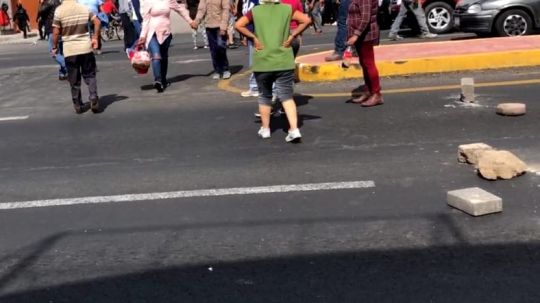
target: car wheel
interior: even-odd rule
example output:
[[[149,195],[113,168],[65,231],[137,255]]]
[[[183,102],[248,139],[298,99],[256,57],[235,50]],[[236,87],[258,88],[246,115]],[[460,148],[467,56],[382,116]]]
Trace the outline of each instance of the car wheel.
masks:
[[[495,24],[496,28],[495,29],[499,36],[519,36],[531,34],[533,30],[532,26],[532,21],[529,15],[525,11],[519,10],[508,10],[510,11],[503,12],[497,19]]]
[[[444,2],[435,2],[430,4],[425,7],[426,17],[427,24],[430,30],[430,32],[440,34],[448,32],[453,28],[453,7],[448,4]]]

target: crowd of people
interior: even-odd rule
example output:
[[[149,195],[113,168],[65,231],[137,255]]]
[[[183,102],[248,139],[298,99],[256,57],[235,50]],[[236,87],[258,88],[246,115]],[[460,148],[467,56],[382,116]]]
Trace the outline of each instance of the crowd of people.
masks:
[[[167,80],[169,49],[172,39],[170,13],[177,12],[192,29],[193,45],[196,50],[200,47],[197,37],[202,36],[203,47],[209,49],[214,72],[212,79],[229,79],[231,75],[226,49],[236,42],[232,39],[235,29],[241,36],[249,50],[249,66],[252,72],[247,83],[248,90],[241,93],[242,97],[258,97],[258,115],[261,119],[261,126],[258,132],[259,137],[265,139],[270,137],[270,118],[276,104],[282,106],[289,123],[289,131],[286,137],[286,142],[298,142],[302,136],[298,128],[296,106],[293,100],[295,59],[300,47],[302,34],[312,23],[315,33],[321,33],[322,19],[321,12],[330,5],[324,0],[260,0],[189,0],[183,5],[174,0],[119,0],[118,8],[125,32],[124,43],[125,50],[146,49],[150,55],[155,88],[158,93],[163,92],[170,84]],[[102,0],[42,0],[40,11],[49,41],[49,49],[59,66],[59,80],[68,79],[71,87],[72,99],[76,113],[82,113],[89,109],[97,113],[100,107],[96,81],[96,60],[94,54],[101,48],[100,29],[101,23],[98,17],[104,6]],[[336,36],[334,53],[325,59],[329,61],[341,60],[347,47],[354,49],[358,56],[365,84],[361,93],[350,101],[366,108],[383,104],[380,81],[374,54],[374,46],[379,45],[380,35],[377,19],[379,0],[340,0],[329,4],[337,4],[328,22],[335,23],[338,28]],[[81,77],[89,87],[89,102],[83,102],[81,95]],[[398,16],[390,34],[396,37],[401,21]],[[403,14],[416,7],[407,4]],[[432,37],[428,31],[421,34],[427,38]]]

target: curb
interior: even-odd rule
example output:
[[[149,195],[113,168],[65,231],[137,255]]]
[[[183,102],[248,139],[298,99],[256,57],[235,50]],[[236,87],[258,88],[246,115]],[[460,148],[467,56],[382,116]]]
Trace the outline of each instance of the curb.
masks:
[[[472,70],[497,69],[515,67],[540,66],[540,50],[513,50],[508,51],[447,56],[425,58],[405,59],[397,61],[382,60],[376,62],[380,76],[399,76],[415,74],[422,74],[452,72]],[[317,82],[334,81],[348,79],[357,79],[362,77],[362,70],[359,64],[353,64],[347,69],[341,67],[341,61],[317,64],[297,63],[296,72],[300,81],[307,82]]]

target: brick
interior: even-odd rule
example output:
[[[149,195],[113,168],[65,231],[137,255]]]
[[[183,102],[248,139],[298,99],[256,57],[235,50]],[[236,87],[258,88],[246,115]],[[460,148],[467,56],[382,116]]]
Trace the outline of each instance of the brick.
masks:
[[[480,216],[498,212],[502,212],[502,199],[478,187],[474,187],[470,188],[466,188],[447,192],[447,203],[451,206],[473,216]]]
[[[490,146],[484,143],[471,143],[473,144],[468,144],[460,145],[458,148],[458,160],[459,162],[464,163],[476,164],[478,160],[479,152],[487,150],[491,150],[494,149]]]
[[[502,103],[498,105],[496,110],[497,114],[508,116],[515,116],[524,115],[526,112],[526,105],[522,103]]]

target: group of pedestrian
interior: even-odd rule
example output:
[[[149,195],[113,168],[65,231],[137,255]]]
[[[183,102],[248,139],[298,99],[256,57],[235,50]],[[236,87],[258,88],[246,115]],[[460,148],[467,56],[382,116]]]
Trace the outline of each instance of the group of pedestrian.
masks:
[[[298,127],[296,108],[293,100],[295,59],[300,46],[300,36],[312,21],[313,9],[310,4],[320,4],[321,0],[306,1],[309,15],[304,14],[304,6],[300,0],[242,0],[241,16],[235,24],[235,29],[248,40],[249,64],[253,72],[248,82],[249,90],[241,94],[246,97],[252,96],[257,97],[261,126],[258,132],[259,138],[271,138],[270,119],[274,104],[280,103],[290,123],[286,142],[298,142],[302,136]],[[231,77],[227,55],[227,33],[230,28],[231,15],[239,3],[228,0],[188,0],[187,7],[174,0],[120,0],[119,10],[126,30],[125,47],[129,48],[133,46],[146,48],[151,54],[155,89],[160,93],[167,87],[168,51],[172,39],[170,13],[174,10],[193,28],[194,47],[198,48],[196,36],[203,32],[204,45],[209,47],[214,69],[213,79],[227,79]],[[100,0],[82,0],[86,5],[70,0],[44,0],[39,10],[45,21],[45,32],[49,34],[50,51],[60,66],[59,79],[67,77],[71,86],[72,98],[76,113],[81,113],[89,109],[96,113],[100,108],[96,82],[96,62],[92,49],[98,49],[100,22],[95,11],[100,9]],[[377,22],[378,0],[340,0],[337,15],[338,31],[335,38],[335,52],[327,60],[341,60],[346,46],[352,47],[356,50],[363,73],[365,84],[358,97],[352,99],[352,103],[357,103],[367,108],[383,104],[379,75],[375,62],[374,47],[379,44],[380,36]],[[89,87],[90,97],[88,103],[83,102],[81,96],[81,76]],[[396,20],[395,27],[399,28],[400,20]]]

